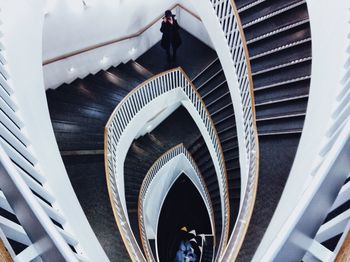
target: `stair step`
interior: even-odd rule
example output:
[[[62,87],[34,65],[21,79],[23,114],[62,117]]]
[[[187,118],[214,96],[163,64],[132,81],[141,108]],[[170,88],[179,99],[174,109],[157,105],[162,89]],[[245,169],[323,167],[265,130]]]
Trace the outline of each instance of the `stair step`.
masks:
[[[263,119],[271,117],[281,116],[284,115],[288,115],[304,113],[306,112],[308,98],[304,96],[301,97],[298,97],[294,99],[290,98],[292,100],[285,101],[281,101],[274,103],[265,104],[261,106],[262,107],[257,110],[256,111],[256,118],[259,119]]]
[[[299,82],[299,81],[310,80],[311,78],[311,76],[309,75],[304,75],[299,77],[290,79],[275,83],[261,86],[257,87],[254,88],[254,91],[258,91],[266,89],[268,89],[272,88],[289,84]]]
[[[219,85],[219,86],[214,88],[212,92],[206,94],[206,96],[202,97],[207,107],[208,108],[214,104],[218,102],[226,96],[230,94],[226,81],[220,84]]]
[[[143,76],[146,79],[148,79],[152,77],[153,75],[154,74],[142,65],[135,61],[131,60],[126,64],[130,64],[130,65],[134,70],[136,72]]]
[[[302,129],[293,129],[295,130],[280,131],[264,133],[258,134],[260,138],[261,137],[274,136],[279,136],[283,135],[287,136],[294,135],[300,135],[302,133]]]
[[[236,0],[235,2],[239,13],[243,12],[249,9],[267,1],[268,0]]]
[[[295,115],[287,117],[275,118],[271,118],[270,120],[262,121],[257,122],[257,126],[259,135],[269,133],[282,132],[292,130],[297,130],[302,129],[304,124],[305,116],[304,114],[295,114]]]
[[[251,61],[253,75],[261,74],[265,73],[281,68],[285,67],[302,62],[307,61],[311,61],[311,42],[306,42],[306,43],[298,45],[292,48],[283,50],[272,54],[268,56],[268,59],[265,57]]]
[[[112,67],[108,69],[108,72],[112,74],[118,78],[124,80],[123,83],[130,91],[136,87],[144,81],[141,77],[137,77],[132,76],[122,69],[124,67],[120,66],[121,68],[120,70],[119,67]]]
[[[248,41],[249,42],[253,40],[261,37],[265,35],[272,35],[277,33],[277,31],[284,31],[307,19],[308,19],[308,12],[304,5],[302,5],[288,11],[290,12],[280,14],[252,26],[244,29],[245,34]],[[276,24],[278,26],[276,29]]]
[[[261,4],[255,8],[251,8],[250,10],[245,12],[242,16],[242,20],[243,28],[246,28],[257,24],[273,17],[287,12],[294,8],[295,8],[303,4],[305,4],[305,1],[295,0],[286,1],[282,0],[277,0],[273,2],[266,2]]]
[[[201,96],[204,97],[210,92],[211,92],[215,89],[221,87],[224,81],[226,80],[224,75],[222,71],[219,72],[209,79],[203,84],[202,85],[197,87],[197,89]]]
[[[281,51],[289,50],[300,45],[311,42],[311,37],[307,37],[300,40],[296,39],[292,39],[292,41],[288,42],[286,41],[289,39],[282,39],[286,42],[281,43],[282,40],[278,39],[278,45],[275,46],[277,47],[271,47],[271,43],[269,42],[268,48],[263,49],[264,45],[263,46],[260,42],[259,49],[257,47],[255,48],[251,46],[249,50],[250,50],[250,55],[251,53],[250,60],[251,62],[259,58],[263,58]],[[304,29],[305,32],[309,32],[308,30]],[[254,56],[254,52],[255,50],[256,54]],[[292,34],[288,34],[289,37]],[[297,34],[298,36],[301,34]]]
[[[137,65],[133,64],[133,61],[130,61],[125,64],[121,63],[123,64],[118,65],[117,69],[123,72],[123,74],[130,76],[133,79],[137,79],[141,83],[148,79],[149,78],[147,74],[144,74],[144,71],[140,69]]]
[[[290,97],[304,96],[308,94],[309,92],[310,83],[310,79],[306,79],[306,80],[294,82],[284,85],[280,85],[273,88],[267,89],[255,90],[254,94],[255,98],[255,103],[257,104],[261,104],[270,101],[274,101],[279,100],[286,99]]]
[[[282,26],[276,29],[269,31],[265,33],[261,33],[261,34],[257,36],[252,36],[248,41],[247,39],[247,44],[249,45],[256,42],[269,38],[273,37],[279,34],[284,33],[290,30],[304,25],[309,23],[309,19],[305,19],[289,24],[285,26]]]
[[[298,79],[302,80],[306,77],[305,74],[310,75],[311,71],[311,65],[310,61],[307,61],[302,63],[284,68],[278,69],[273,71],[268,74],[258,75],[253,77],[254,84],[257,89],[269,87],[277,85],[281,85],[293,80]]]
[[[221,65],[218,57],[217,57],[208,65],[197,75],[192,79],[193,84],[197,87],[201,85],[210,78],[210,77],[221,69]]]

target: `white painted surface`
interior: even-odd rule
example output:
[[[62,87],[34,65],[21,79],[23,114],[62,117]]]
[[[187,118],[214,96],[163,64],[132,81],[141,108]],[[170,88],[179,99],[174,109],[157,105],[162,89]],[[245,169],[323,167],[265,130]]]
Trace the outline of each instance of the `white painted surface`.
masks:
[[[350,199],[350,182],[347,182],[342,188],[338,196],[331,209],[331,211],[335,210],[337,208],[342,205]]]
[[[316,261],[329,262],[333,261],[334,257],[334,256],[333,252],[332,252],[324,246],[318,242],[314,240],[313,240],[311,245],[310,245],[308,250],[310,255],[313,255],[313,257],[312,261]],[[302,261],[309,262],[311,261],[309,260],[305,261],[305,260]]]
[[[101,43],[126,36],[138,32],[166,10],[179,1],[173,0],[151,0],[144,2],[136,0],[125,1],[105,0],[99,0],[93,5],[85,9],[81,0],[46,0],[51,3],[55,1],[45,19],[43,38],[43,60],[49,59]],[[102,69],[106,69],[113,65],[116,66],[122,62],[126,62],[140,56],[161,39],[160,27],[161,20],[145,32],[141,36],[93,50],[44,66],[44,77],[46,89],[55,88],[64,82],[69,83],[78,78],[82,78],[91,73],[95,74]],[[182,10],[173,10],[177,15],[179,25],[206,43],[210,45],[210,41],[203,25],[195,18]],[[194,10],[190,3],[183,1],[183,5],[192,10]]]
[[[187,110],[196,124],[202,135],[207,146],[215,167],[216,174],[220,174],[220,169],[218,159],[216,155],[214,147],[212,144],[210,136],[200,116],[192,103],[185,94],[181,87],[178,87],[154,99],[139,111],[125,129],[121,137],[117,147],[118,157],[118,163],[124,163],[128,151],[134,139],[137,135],[144,127],[148,121],[154,117],[154,115],[158,113],[158,109],[168,106],[175,109],[182,104]],[[119,164],[116,168],[117,172],[116,181],[120,198],[127,221],[129,222],[126,205],[124,179],[124,164]],[[219,181],[219,186],[222,197],[223,197],[223,186]],[[222,200],[222,219],[224,219],[224,201]],[[220,176],[217,180],[221,181]],[[156,129],[156,126],[152,127]]]
[[[124,172],[124,163],[126,156],[132,143],[135,138],[139,133],[145,127],[147,123],[150,119],[154,118],[157,113],[159,108],[163,108],[167,106],[174,109],[181,105],[179,96],[179,89],[174,89],[167,93],[157,97],[150,103],[143,107],[141,111],[136,114],[132,120],[125,129],[119,141],[117,149],[118,155],[118,163],[123,163],[123,164],[119,164],[116,168],[117,172],[116,181],[116,185],[117,185],[121,203],[122,204],[127,221],[129,222],[127,209],[126,204],[125,195]],[[152,127],[156,129],[156,126]]]
[[[146,134],[151,132],[169,116],[176,110],[179,105],[180,104],[176,104],[169,106],[170,105],[166,105],[164,108],[158,107],[157,110],[152,113],[153,117],[154,118],[152,118],[146,122],[142,129],[139,132],[135,138],[136,139],[137,139],[142,136],[146,135]]]
[[[349,14],[348,10],[350,5],[349,1],[345,0],[341,0],[331,4],[328,0],[307,0],[311,24],[312,46],[312,74],[308,106],[304,127],[296,157],[281,199],[273,217],[261,243],[252,261],[262,261],[262,257],[273,241],[283,228],[285,221],[292,216],[293,210],[303,195],[314,180],[319,178],[311,176],[311,171],[318,163],[320,149],[326,138],[326,133],[336,102],[336,96],[342,87],[341,80],[345,73],[344,66],[347,58],[346,51],[348,44],[347,34],[349,33]]]
[[[322,225],[316,235],[315,240],[321,243],[330,239],[337,235],[342,233],[350,220],[350,209],[349,209],[330,220],[326,223]]]
[[[183,9],[179,8],[177,11],[177,18],[180,26],[186,30],[188,32],[204,43],[214,49],[214,45],[213,45],[206,29],[203,23]],[[187,6],[193,13],[197,13],[195,7],[193,7],[191,2],[183,0],[180,0],[182,1],[178,1],[184,6]]]
[[[137,32],[145,26],[171,6],[177,2],[173,0],[151,0],[147,1],[131,0],[126,1],[104,0],[97,0],[96,4],[86,9],[84,8],[81,0],[57,0],[52,12],[47,15],[45,19],[43,37],[43,58],[44,60],[100,43],[125,36]]]
[[[298,234],[302,235],[304,234],[294,229],[298,222],[303,215],[309,204],[316,194],[317,194],[320,187],[324,181],[327,175],[333,175],[330,172],[340,153],[343,149],[350,135],[350,121],[348,121],[337,138],[334,145],[331,149],[327,156],[322,163],[316,175],[311,182],[308,182],[307,186],[307,190],[305,190],[297,203],[288,217],[284,221],[282,229],[276,232],[275,238],[271,240],[270,244],[258,260],[254,257],[252,261],[269,261],[273,260],[276,256],[281,248],[285,243],[289,237],[293,238],[293,243],[301,247],[306,251],[308,250],[308,245],[299,245],[300,241]]]
[[[205,195],[205,191],[195,170],[189,161],[184,154],[180,154],[172,159],[168,162],[159,170],[149,186],[143,203],[144,217],[146,233],[148,239],[155,239],[161,210],[166,197],[169,191],[175,182],[181,174],[185,174],[192,182],[195,186],[200,194],[208,210],[210,210],[209,203],[206,202]],[[210,221],[212,226],[212,233],[214,230],[214,221]],[[211,232],[207,232],[205,233],[210,234]],[[209,219],[210,217],[208,212]]]
[[[82,209],[75,195],[61,158],[53,131],[50,119],[46,100],[45,89],[43,84],[42,59],[42,34],[43,18],[42,13],[43,1],[39,0],[3,0],[0,2],[2,10],[1,14],[3,38],[2,41],[6,49],[4,54],[8,63],[7,66],[11,76],[10,80],[15,93],[14,99],[19,107],[18,115],[23,120],[24,124],[23,132],[27,135],[30,144],[29,148],[37,158],[38,162],[35,167],[41,171],[42,176],[47,180],[46,184],[50,189],[56,200],[54,208],[60,211],[67,221],[66,229],[79,240],[78,250],[84,250],[86,256],[93,261],[107,261],[107,258],[88,222]]]

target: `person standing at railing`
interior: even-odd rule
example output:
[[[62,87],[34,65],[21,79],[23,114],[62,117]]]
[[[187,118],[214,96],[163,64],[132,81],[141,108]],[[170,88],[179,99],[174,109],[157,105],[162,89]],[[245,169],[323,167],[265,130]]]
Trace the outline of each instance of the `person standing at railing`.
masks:
[[[164,48],[166,52],[168,64],[172,61],[175,62],[176,60],[176,56],[178,47],[181,45],[181,40],[179,32],[179,26],[175,18],[175,15],[169,10],[167,10],[164,15],[160,31],[163,33],[161,44],[162,48]],[[172,47],[172,57],[170,50]]]

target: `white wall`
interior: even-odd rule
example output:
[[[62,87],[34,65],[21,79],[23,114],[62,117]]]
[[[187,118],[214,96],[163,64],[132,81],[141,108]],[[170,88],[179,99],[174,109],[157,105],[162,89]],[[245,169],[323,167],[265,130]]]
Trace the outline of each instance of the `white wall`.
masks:
[[[83,7],[82,0],[46,0],[53,4],[45,19],[43,38],[43,57],[44,61],[91,46],[136,33],[146,26],[159,16],[163,14],[165,10],[179,2],[175,0],[150,0],[146,1],[132,0],[125,1],[109,0],[94,0],[95,4],[87,8]],[[139,37],[127,40],[78,55],[44,66],[45,89],[57,87],[64,82],[69,83],[78,77],[82,78],[91,73],[95,73],[102,69],[106,69],[112,65],[116,65],[138,57],[160,40],[161,34],[159,30],[161,20]],[[173,11],[177,13],[179,24],[204,42],[210,45],[210,41],[202,24],[195,18],[184,11]],[[180,3],[188,8],[194,10],[190,3]]]
[[[203,23],[183,9],[178,9],[177,16],[178,22],[179,20],[179,25],[191,34],[209,46],[214,49],[214,45],[213,45],[206,29]],[[192,12],[198,15],[198,14],[195,8],[193,7],[191,2],[183,0],[178,1],[184,6],[188,7]]]
[[[99,0],[90,7],[84,9],[83,5],[81,0],[56,0],[56,4],[51,12],[46,16],[43,34],[43,56],[44,60],[72,51],[76,50],[102,42],[121,37],[136,32],[149,23],[156,17],[162,13],[169,7],[175,3],[175,0],[150,0],[146,1],[132,0],[125,1],[107,0]]]
[[[29,148],[37,158],[38,162],[35,166],[46,179],[46,184],[56,200],[52,206],[60,212],[66,220],[65,229],[78,239],[80,248],[84,251],[91,261],[107,261],[108,259],[98,241],[88,222],[72,187],[59,152],[50,119],[43,82],[42,61],[42,35],[43,17],[41,16],[43,4],[41,0],[0,0],[1,8],[2,31],[4,34],[2,41],[5,47],[4,55],[8,63],[7,66],[9,70],[11,85],[14,90],[14,98],[19,108],[16,112],[23,121],[24,125],[23,131],[30,142]]]
[[[165,163],[155,176],[149,186],[143,202],[144,218],[146,233],[148,239],[155,239],[161,210],[168,193],[181,174],[185,174],[192,182],[195,186],[207,208],[208,214],[213,232],[205,232],[209,234],[215,232],[214,222],[209,212],[210,208],[209,204],[206,200],[205,195],[206,197],[205,189],[201,183],[199,176],[191,163],[183,153],[181,153]]]

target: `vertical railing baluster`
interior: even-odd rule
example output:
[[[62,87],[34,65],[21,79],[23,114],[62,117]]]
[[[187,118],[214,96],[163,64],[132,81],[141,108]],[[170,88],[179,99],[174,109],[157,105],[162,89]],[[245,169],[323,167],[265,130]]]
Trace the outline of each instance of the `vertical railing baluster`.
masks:
[[[135,115],[145,106],[160,95],[173,89],[174,88],[181,87],[187,98],[191,101],[199,116],[206,128],[212,142],[219,166],[219,180],[224,189],[223,194],[223,198],[225,202],[224,207],[226,208],[228,202],[226,179],[224,179],[226,175],[222,157],[223,157],[221,149],[219,145],[217,134],[204,105],[194,89],[181,70],[175,69],[153,79],[135,90],[133,94],[129,96],[127,101],[123,101],[118,105],[118,109],[115,114],[113,121],[108,121],[111,123],[107,133],[107,139],[114,141],[111,145],[108,140],[108,149],[111,155],[107,162],[109,166],[110,178],[114,182],[110,184],[113,190],[114,201],[118,211],[118,217],[123,223],[123,232],[125,233],[128,244],[134,256],[139,258],[143,256],[138,249],[136,241],[131,231],[130,227],[126,222],[125,215],[121,205],[117,189],[114,185],[117,180],[116,174],[117,166],[121,164],[117,155],[117,149],[121,136],[126,128],[130,123]],[[176,154],[184,152],[181,148],[177,148],[176,151],[169,155],[161,162],[156,167],[160,168],[164,165],[164,161],[168,160]],[[157,173],[153,172],[151,177],[145,181],[148,188],[153,178],[152,177]],[[225,4],[219,3],[222,12],[226,12]],[[141,204],[140,214],[143,218],[143,207]],[[142,234],[146,239],[146,232],[142,227]],[[141,191],[143,195],[147,195],[147,189]],[[210,214],[214,212],[210,207]],[[207,195],[205,199],[210,199]],[[146,251],[148,256],[150,251]]]

